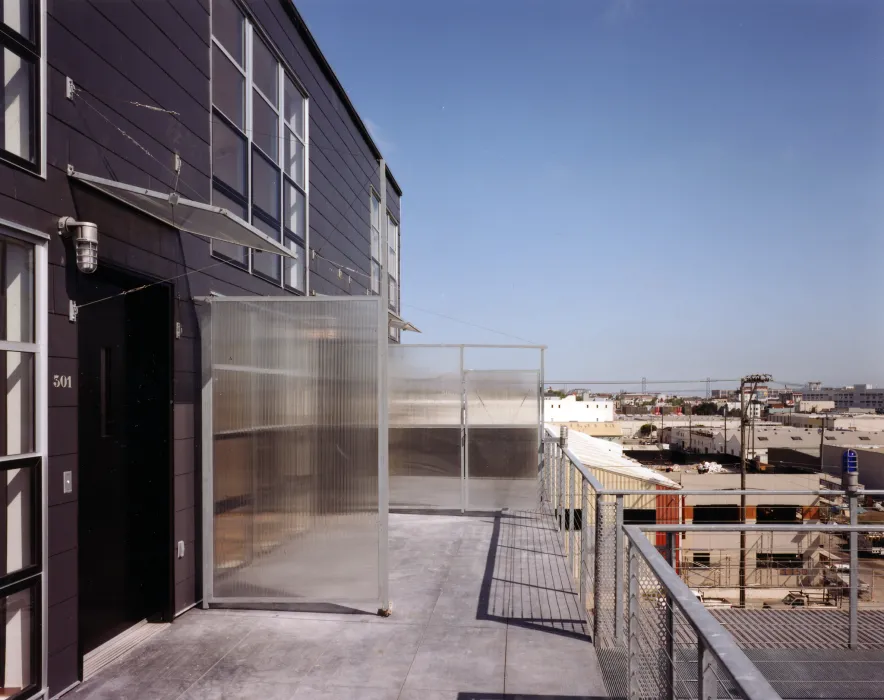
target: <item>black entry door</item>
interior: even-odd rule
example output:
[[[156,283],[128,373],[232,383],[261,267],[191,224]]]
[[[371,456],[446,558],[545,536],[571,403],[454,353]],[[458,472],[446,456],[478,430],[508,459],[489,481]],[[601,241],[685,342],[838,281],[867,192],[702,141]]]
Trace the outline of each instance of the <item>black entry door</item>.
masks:
[[[87,653],[139,621],[171,619],[172,581],[171,511],[172,507],[170,435],[171,431],[171,352],[172,322],[170,290],[162,284],[122,296],[123,291],[137,287],[145,281],[103,270],[91,276],[80,275],[78,328],[79,346],[79,617],[81,654]]]

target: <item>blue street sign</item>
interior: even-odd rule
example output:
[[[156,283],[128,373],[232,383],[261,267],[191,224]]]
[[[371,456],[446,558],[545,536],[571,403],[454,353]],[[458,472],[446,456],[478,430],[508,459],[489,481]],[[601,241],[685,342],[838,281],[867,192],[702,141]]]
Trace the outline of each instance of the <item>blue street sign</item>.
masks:
[[[858,457],[855,450],[850,449],[844,451],[842,455],[842,472],[856,472],[858,469]]]

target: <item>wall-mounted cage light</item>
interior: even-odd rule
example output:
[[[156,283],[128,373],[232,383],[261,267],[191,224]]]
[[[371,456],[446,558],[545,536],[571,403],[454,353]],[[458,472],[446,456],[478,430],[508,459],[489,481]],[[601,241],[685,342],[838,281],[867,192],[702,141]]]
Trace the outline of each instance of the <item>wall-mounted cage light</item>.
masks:
[[[72,217],[67,216],[59,218],[58,225],[59,235],[72,237],[74,241],[76,254],[76,263],[79,270],[85,274],[90,274],[96,272],[98,265],[98,227],[94,223],[77,221]]]

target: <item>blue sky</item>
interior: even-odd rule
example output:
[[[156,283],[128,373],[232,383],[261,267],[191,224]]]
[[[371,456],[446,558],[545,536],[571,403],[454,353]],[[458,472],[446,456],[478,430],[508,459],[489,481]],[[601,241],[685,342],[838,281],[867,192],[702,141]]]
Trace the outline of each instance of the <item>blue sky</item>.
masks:
[[[432,315],[423,309],[549,346],[546,377],[587,379],[733,377],[750,372],[772,372],[780,381],[884,382],[884,2],[877,0],[451,0],[300,0],[297,5],[375,137],[404,191],[402,233],[403,314],[425,331],[410,342],[514,342],[518,340]]]

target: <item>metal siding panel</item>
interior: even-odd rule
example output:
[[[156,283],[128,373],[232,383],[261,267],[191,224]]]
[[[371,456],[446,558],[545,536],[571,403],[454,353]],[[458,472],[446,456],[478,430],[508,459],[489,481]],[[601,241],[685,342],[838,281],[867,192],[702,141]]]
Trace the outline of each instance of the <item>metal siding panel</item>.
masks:
[[[190,403],[176,403],[174,406],[174,415],[173,438],[177,440],[195,437],[194,426],[195,422],[194,409],[194,405]]]
[[[167,0],[167,2],[190,28],[198,35],[202,35],[205,26],[207,32],[210,24],[209,5],[210,0]]]
[[[360,157],[348,151],[342,149],[339,137],[320,111],[315,118],[311,112],[310,131],[311,161],[324,168],[330,167],[347,183],[351,194],[368,189],[369,184],[374,184],[377,190],[378,175],[376,167],[369,172],[365,172],[365,164],[360,162]],[[364,200],[364,207],[368,210],[368,202]]]
[[[130,105],[128,100],[150,104],[178,112],[180,121],[192,135],[209,144],[209,80],[192,94],[176,83],[151,59],[92,7],[84,2],[61,2],[56,5],[54,16],[47,16],[47,42],[52,49],[47,58],[49,65],[95,96],[110,104],[118,105],[115,110],[146,131],[152,130],[160,140],[175,133],[169,127],[170,116]]]
[[[77,407],[48,407],[49,425],[49,438],[48,453],[51,456],[77,453],[78,448],[78,437]]]
[[[73,644],[48,657],[49,698],[68,688],[78,680],[78,668],[79,664],[77,644]],[[50,617],[53,612],[50,608]]]
[[[197,599],[196,586],[196,578],[191,578],[175,584],[174,603],[174,607],[177,614],[183,611],[187,608],[195,603]]]
[[[121,3],[117,0],[89,0],[89,4],[137,49],[143,52],[177,84],[183,89],[196,96],[208,85],[209,77],[208,46],[203,42],[194,42],[192,38],[183,44],[184,47],[194,47],[201,50],[194,52],[183,48],[170,39],[167,31],[158,27],[156,23],[157,12],[142,11],[135,2]],[[158,8],[167,6],[164,2],[150,2]],[[196,53],[196,60],[191,57],[191,53]],[[181,24],[180,18],[176,18],[176,24]]]
[[[209,74],[209,47],[211,34],[209,14],[203,8],[185,0],[134,0],[145,16],[150,18],[169,38],[180,51],[208,78]]]
[[[173,441],[174,467],[174,475],[177,476],[184,474],[189,474],[194,472],[195,458],[194,450],[195,442],[195,438],[178,440]]]
[[[50,607],[48,624],[49,632],[49,656],[56,653],[78,641],[78,600],[75,596],[55,605]]]
[[[329,180],[329,172],[321,168],[311,169],[311,201],[317,193],[329,208],[335,212],[334,217],[330,219],[343,237],[367,255],[370,243],[370,210],[369,206],[370,192],[368,184],[364,183],[361,191],[355,192],[349,189],[333,169],[330,174],[333,179]]]
[[[78,553],[76,549],[72,549],[49,558],[48,577],[48,602],[51,607],[77,596],[78,590]]]
[[[196,476],[193,472],[175,475],[174,480],[174,511],[178,512],[189,509],[194,508],[196,504],[195,497],[195,492],[196,486],[195,482]]]
[[[78,506],[77,501],[49,507],[49,557],[77,548],[78,538]]]

